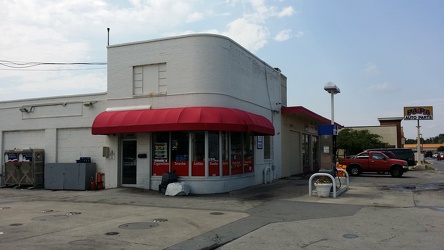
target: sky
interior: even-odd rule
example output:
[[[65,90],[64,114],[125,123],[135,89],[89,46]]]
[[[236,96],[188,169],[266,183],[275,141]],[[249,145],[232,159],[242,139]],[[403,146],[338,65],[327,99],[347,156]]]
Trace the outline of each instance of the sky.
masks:
[[[334,82],[342,92],[334,96],[334,117],[336,122],[346,127],[361,126],[379,126],[379,118],[404,117],[404,107],[419,106],[433,106],[433,120],[420,121],[422,138],[434,137],[444,133],[444,0],[340,0],[332,1],[310,0],[107,0],[0,0],[0,101],[106,92],[106,64],[107,28],[110,28],[109,45],[155,39],[195,33],[209,33],[227,36],[243,46],[271,66],[279,68],[287,78],[287,106],[302,106],[326,118],[331,119],[331,96],[323,89],[326,82]],[[413,139],[417,137],[417,121],[403,120],[402,124],[406,138]]]

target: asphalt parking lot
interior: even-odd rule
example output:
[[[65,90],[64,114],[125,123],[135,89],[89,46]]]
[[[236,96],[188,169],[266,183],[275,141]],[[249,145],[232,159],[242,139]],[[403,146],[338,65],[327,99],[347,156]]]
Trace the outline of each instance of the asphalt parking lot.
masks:
[[[336,198],[320,198],[308,195],[308,177],[298,176],[276,180],[271,183],[223,194],[209,195],[195,195],[175,197],[165,196],[157,192],[128,188],[120,188],[97,191],[61,191],[0,188],[0,249],[7,249],[253,249],[318,249],[322,248],[337,249],[353,248],[366,249],[382,248],[389,249],[442,249],[444,242],[442,235],[444,228],[444,200],[443,163],[430,160],[436,170],[409,171],[401,178],[392,178],[388,175],[365,175],[351,178],[349,190]]]

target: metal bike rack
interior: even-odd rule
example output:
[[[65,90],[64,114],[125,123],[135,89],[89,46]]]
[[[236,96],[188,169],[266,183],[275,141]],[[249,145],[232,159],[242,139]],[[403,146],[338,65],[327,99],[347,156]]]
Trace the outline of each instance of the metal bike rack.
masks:
[[[314,191],[312,186],[313,184],[313,178],[319,176],[325,176],[329,177],[332,181],[333,185],[333,191],[329,193],[331,194],[329,195],[335,198],[343,193],[348,189],[349,185],[349,177],[348,172],[342,169],[336,169],[340,172],[344,172],[345,174],[346,180],[346,184],[338,189],[336,187],[337,178],[340,178],[337,176],[336,178],[331,175],[327,173],[317,173],[312,175],[309,180],[309,196],[312,196],[313,192],[317,192],[315,191]]]

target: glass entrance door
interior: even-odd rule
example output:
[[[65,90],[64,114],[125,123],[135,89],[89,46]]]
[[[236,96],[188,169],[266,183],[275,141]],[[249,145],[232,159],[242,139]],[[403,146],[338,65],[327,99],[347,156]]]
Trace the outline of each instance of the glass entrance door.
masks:
[[[135,140],[123,140],[122,145],[122,180],[121,180],[123,185],[126,184],[136,184],[137,176],[137,141]]]

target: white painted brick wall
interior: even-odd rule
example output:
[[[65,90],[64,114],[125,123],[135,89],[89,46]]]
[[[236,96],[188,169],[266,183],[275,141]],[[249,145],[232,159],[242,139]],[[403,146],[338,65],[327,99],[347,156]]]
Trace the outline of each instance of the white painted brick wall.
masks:
[[[119,144],[118,136],[91,135],[90,128],[95,117],[109,107],[150,105],[154,108],[161,108],[191,106],[215,106],[236,108],[262,115],[272,121],[276,130],[276,134],[273,139],[276,166],[280,167],[280,116],[271,110],[280,110],[281,95],[281,77],[280,73],[230,39],[222,36],[203,34],[198,34],[146,42],[109,46],[108,51],[108,93],[62,97],[44,98],[5,102],[0,102],[0,128],[3,133],[0,137],[4,143],[0,145],[2,151],[10,147],[25,147],[44,148],[48,160],[60,162],[73,162],[81,156],[89,156],[97,163],[98,171],[105,173],[105,187],[118,187],[118,152]],[[133,99],[133,66],[153,64],[166,63],[165,80],[167,84],[167,95],[138,97]],[[150,176],[149,159],[138,159],[138,187],[157,186],[146,177]],[[64,102],[68,105],[45,108],[41,107],[34,113],[21,113],[18,108],[27,105]],[[150,154],[149,134],[138,134],[138,152]],[[270,166],[269,162],[262,162],[258,159],[254,179],[255,185],[261,182],[263,168]],[[103,146],[108,146],[112,154],[107,158],[102,157]],[[82,106],[85,101],[97,101],[92,107]],[[226,189],[233,189],[236,184]]]
[[[281,108],[275,103],[280,103],[281,74],[230,39],[218,35],[198,34],[167,39],[121,45],[109,46],[108,51],[108,93],[110,107],[116,103],[123,105],[149,104],[156,108],[188,106],[210,106],[235,107],[262,115],[271,120],[271,110]],[[166,63],[166,74],[168,89],[167,97],[155,97],[147,99],[132,99],[133,95],[133,66],[154,64]]]
[[[81,157],[91,157],[91,162],[96,162],[103,158],[102,153],[102,149],[104,145],[100,137],[95,136],[91,134],[91,128],[70,128],[68,129],[58,129],[57,134],[57,145],[58,149],[57,158],[59,163],[74,163]]]
[[[153,109],[160,108],[191,106],[213,106],[237,108],[261,115],[272,121],[276,131],[273,141],[274,162],[264,162],[263,158],[257,159],[255,181],[256,185],[262,182],[263,169],[271,165],[276,165],[274,173],[276,179],[282,176],[281,166],[280,115],[274,114],[272,110],[280,111],[281,103],[286,104],[286,98],[281,96],[285,91],[281,92],[281,86],[286,87],[286,78],[273,68],[228,38],[216,35],[198,34],[157,40],[120,45],[110,46],[108,50],[108,104],[112,107],[140,105],[151,105]],[[150,96],[133,98],[133,66],[166,63],[166,79],[168,92],[166,96]]]

